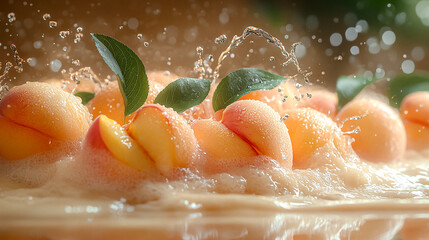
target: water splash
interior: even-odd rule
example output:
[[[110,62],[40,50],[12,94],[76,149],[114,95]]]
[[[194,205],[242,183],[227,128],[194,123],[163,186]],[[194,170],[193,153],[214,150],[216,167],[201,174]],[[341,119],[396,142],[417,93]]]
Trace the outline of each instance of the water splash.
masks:
[[[242,44],[245,39],[252,34],[266,39],[268,43],[274,44],[276,46],[280,49],[282,54],[286,60],[282,65],[284,67],[292,63],[294,64],[297,70],[298,74],[302,76],[306,84],[310,84],[309,77],[313,74],[304,70],[300,67],[299,63],[295,54],[295,47],[302,43],[296,43],[292,44],[291,50],[288,52],[285,48],[281,41],[264,30],[262,29],[251,26],[248,26],[243,32],[240,36],[235,35],[227,49],[219,55],[218,63],[214,71],[212,84],[216,84],[218,82],[219,74],[220,69],[224,60],[231,54],[233,49],[237,48],[238,46]],[[297,75],[289,77],[293,78]]]
[[[15,44],[11,44],[10,47],[13,52],[13,56],[16,64],[15,68],[18,73],[22,73],[24,69],[23,68],[24,59],[20,57],[19,56],[16,45]]]
[[[361,119],[369,114],[368,110],[367,112],[366,110],[365,113],[361,115],[357,116],[353,116],[345,119],[339,123],[338,127],[341,129],[343,128],[345,123],[349,121],[352,121]],[[356,127],[356,128],[350,131],[344,132],[342,133],[345,134],[356,134],[360,132],[361,131],[360,127]]]

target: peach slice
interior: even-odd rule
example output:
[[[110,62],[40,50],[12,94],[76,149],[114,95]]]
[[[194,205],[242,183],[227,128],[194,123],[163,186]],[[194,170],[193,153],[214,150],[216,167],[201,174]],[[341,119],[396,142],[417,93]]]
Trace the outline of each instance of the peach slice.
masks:
[[[402,159],[406,149],[406,134],[404,126],[397,112],[392,108],[386,104],[376,100],[370,99],[356,99],[344,106],[338,114],[337,117],[339,124],[343,123],[342,132],[351,132],[359,127],[360,132],[351,134],[355,141],[352,143],[352,147],[359,156],[364,159],[373,162],[390,162]],[[362,117],[354,121],[353,117]]]
[[[270,157],[278,161],[282,167],[292,168],[292,148],[288,130],[284,124],[280,120],[280,115],[266,104],[259,101],[251,100],[244,100],[235,102],[227,107],[223,113],[222,123],[228,128],[254,147],[259,153]]]
[[[106,149],[118,160],[122,163],[137,170],[145,170],[150,171],[154,170],[154,165],[149,157],[138,145],[131,137],[129,137],[123,128],[119,124],[103,115],[101,115],[94,121],[89,130],[85,139],[85,144],[89,144],[93,149]]]
[[[294,168],[309,168],[313,163],[306,162],[307,158],[313,154],[317,149],[325,145],[330,141],[333,141],[334,145],[341,151],[345,150],[347,142],[337,125],[326,115],[320,112],[310,108],[297,108],[288,110],[284,113],[289,115],[287,119],[284,122],[288,129],[292,144],[293,152],[293,164]]]
[[[124,119],[124,112],[125,108],[123,100],[117,81],[110,82],[106,87],[96,94],[96,95],[88,104],[88,108],[94,119],[101,115],[104,115],[113,120],[119,123],[124,123],[125,119],[127,122],[131,121],[135,113],[131,114]],[[145,103],[148,104],[153,103],[158,93],[165,87],[157,82],[149,81],[149,92],[148,97]]]
[[[8,94],[0,101],[0,115],[1,115],[19,125],[25,126],[36,130],[46,135],[59,140],[82,140],[89,126],[89,114],[87,110],[81,103],[81,99],[56,87],[46,83],[34,82],[27,82],[29,83],[12,88]]]
[[[0,158],[7,160],[15,160],[27,158],[37,154],[45,152],[49,150],[53,139],[33,129],[16,124],[4,117],[0,116]]]
[[[135,117],[129,125],[127,130],[130,136],[144,149],[154,162],[157,168],[165,175],[169,175],[175,167],[185,168],[189,167],[191,162],[197,153],[197,141],[192,130],[183,117],[173,110],[157,104],[149,104],[141,107],[136,113]]]
[[[256,151],[246,142],[220,122],[215,121],[208,119],[204,120],[196,121],[192,126],[196,137],[201,148],[211,156],[215,158],[232,158],[249,157],[253,157],[258,155]]]
[[[407,136],[407,148],[417,150],[421,150],[429,147],[429,92],[416,92],[406,96],[401,104],[401,115],[406,130]]]
[[[331,118],[333,119],[335,116],[337,111],[337,107],[338,101],[336,94],[333,93],[325,90],[317,90],[308,92],[311,94],[311,98],[305,98],[301,100],[298,104],[298,107],[302,108],[307,107],[314,109],[325,114]]]

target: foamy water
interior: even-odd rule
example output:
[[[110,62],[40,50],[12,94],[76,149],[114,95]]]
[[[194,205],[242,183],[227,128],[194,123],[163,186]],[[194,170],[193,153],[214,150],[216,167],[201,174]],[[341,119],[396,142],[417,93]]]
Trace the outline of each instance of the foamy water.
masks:
[[[206,175],[191,169],[180,170],[175,177],[167,179],[161,176],[152,176],[148,179],[117,182],[108,182],[93,175],[92,167],[81,154],[64,158],[54,163],[34,164],[34,160],[47,159],[43,157],[10,163],[1,162],[0,219],[2,232],[13,232],[17,229],[27,229],[31,236],[39,232],[56,239],[61,235],[90,239],[94,231],[103,238],[121,233],[130,236],[149,236],[167,238],[175,236],[192,239],[209,239],[224,234],[224,238],[241,236],[256,239],[282,236],[286,238],[302,234],[320,235],[321,239],[346,239],[376,233],[394,237],[407,221],[423,221],[420,231],[425,231],[425,222],[418,218],[429,218],[429,163],[429,150],[418,152],[409,151],[402,162],[388,165],[371,164],[359,159],[351,150],[347,156],[341,156],[330,143],[317,151],[309,160],[315,163],[312,168],[291,170],[281,168],[268,158],[260,156],[255,160],[267,162],[263,167],[251,166],[233,169],[226,173]],[[57,226],[70,226],[69,232]],[[98,155],[105,158],[110,156]]]

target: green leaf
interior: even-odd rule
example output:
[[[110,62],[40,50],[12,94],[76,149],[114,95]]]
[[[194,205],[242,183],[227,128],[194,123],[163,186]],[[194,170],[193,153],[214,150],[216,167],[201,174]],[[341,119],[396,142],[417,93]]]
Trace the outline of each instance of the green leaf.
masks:
[[[429,72],[419,71],[412,74],[406,74],[400,75],[392,79],[389,85],[388,91],[388,95],[391,106],[399,108],[402,101],[405,96],[411,93],[418,91],[429,91]]]
[[[204,101],[208,94],[210,90],[210,79],[180,78],[169,84],[159,93],[155,99],[154,103],[158,103],[167,107],[173,108],[176,112],[180,113],[190,108],[199,104]]]
[[[244,95],[253,91],[260,90],[268,90],[272,89],[276,87],[287,79],[282,76],[262,70],[253,68],[243,68],[230,73],[221,80],[214,93],[212,101],[213,108],[215,112],[225,108],[229,105],[237,100]]]
[[[374,78],[369,79],[361,75],[357,75],[359,76],[340,76],[337,81],[336,85],[338,100],[338,109],[340,109],[349,102],[356,96],[359,94],[364,87],[372,83],[378,79]]]
[[[95,94],[96,93],[88,92],[76,92],[74,95],[81,98],[82,100],[82,104],[85,105],[92,99],[94,98]]]
[[[144,65],[136,54],[132,50],[122,43],[110,37],[104,35],[91,33],[91,35],[100,54],[105,62],[115,74],[117,74],[119,85],[123,98],[125,107],[125,111],[124,115],[126,116],[134,112],[144,104],[148,95],[149,88],[148,79],[146,74]]]

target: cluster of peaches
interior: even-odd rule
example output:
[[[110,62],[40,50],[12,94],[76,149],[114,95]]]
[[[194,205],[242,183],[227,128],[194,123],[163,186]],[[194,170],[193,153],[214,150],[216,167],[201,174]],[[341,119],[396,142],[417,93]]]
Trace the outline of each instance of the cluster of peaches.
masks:
[[[83,106],[80,99],[48,83],[30,82],[13,88],[0,100],[0,158],[3,162],[24,159],[56,150],[57,142],[77,141],[83,143],[82,148],[90,167],[95,165],[89,161],[95,161],[100,174],[116,178],[144,175],[148,172],[157,172],[167,177],[174,169],[198,166],[201,172],[210,173],[225,172],[234,167],[241,167],[247,164],[258,165],[257,156],[264,155],[274,159],[283,168],[307,168],[312,166],[311,157],[316,150],[329,142],[333,143],[340,153],[348,151],[351,142],[352,148],[363,160],[375,162],[390,162],[402,159],[407,148],[417,150],[429,147],[429,92],[419,92],[408,95],[402,102],[400,112],[380,101],[362,98],[355,99],[338,111],[336,95],[325,90],[305,89],[312,97],[299,100],[293,97],[298,89],[287,83],[282,84],[280,89],[251,92],[222,110],[217,111],[211,119],[201,119],[196,115],[196,120],[190,123],[181,115],[171,109],[153,103],[155,97],[175,76],[167,77],[160,72],[148,73],[150,81],[150,91],[146,103],[132,115],[124,117],[124,104],[117,83],[113,82],[96,94],[87,106]],[[120,165],[121,170],[115,171],[113,165]],[[96,158],[100,153],[107,157]],[[285,95],[290,96],[283,102]]]

